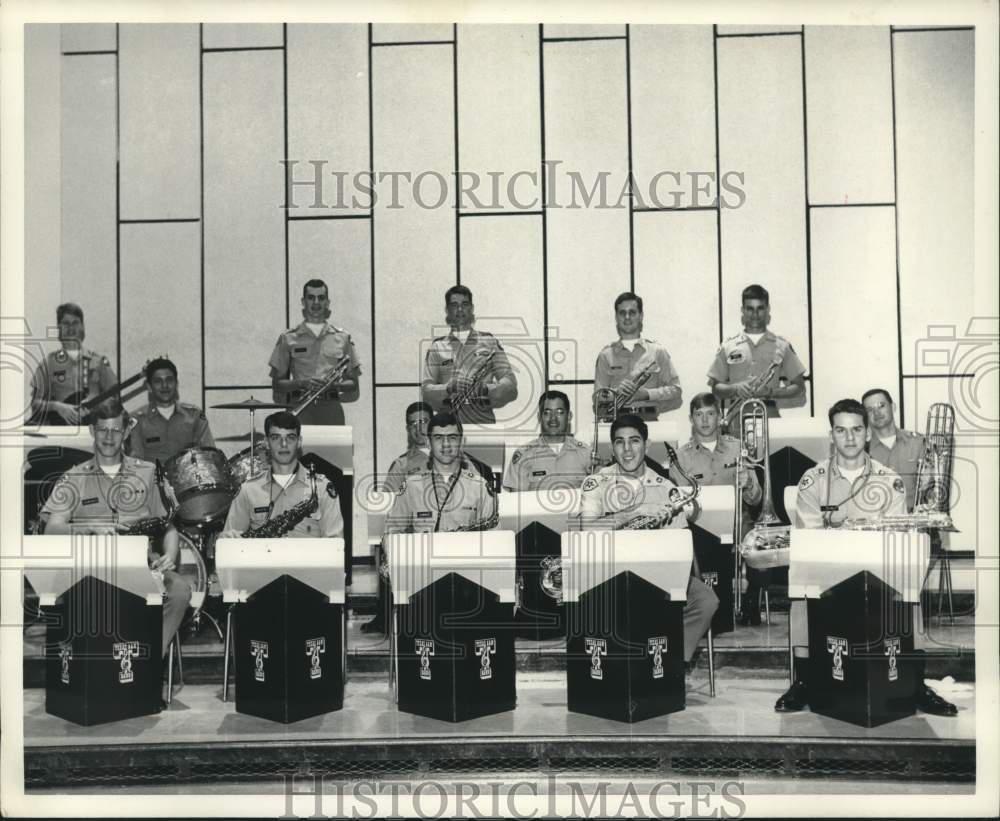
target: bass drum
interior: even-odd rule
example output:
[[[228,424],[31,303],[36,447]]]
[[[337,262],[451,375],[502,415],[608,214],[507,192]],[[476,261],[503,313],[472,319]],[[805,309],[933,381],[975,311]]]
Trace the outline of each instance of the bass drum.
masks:
[[[224,453],[217,448],[201,447],[191,447],[175,455],[165,465],[167,479],[177,500],[176,520],[183,525],[197,525],[222,521],[238,488]]]

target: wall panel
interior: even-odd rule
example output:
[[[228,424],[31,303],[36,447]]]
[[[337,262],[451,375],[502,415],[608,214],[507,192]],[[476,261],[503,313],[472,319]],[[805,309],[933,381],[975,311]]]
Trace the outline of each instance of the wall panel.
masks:
[[[794,37],[725,38],[718,41],[720,167],[743,173],[746,199],[742,207],[723,209],[721,229],[723,338],[739,331],[740,291],[754,281],[770,290],[774,331],[790,339],[804,364],[811,371],[808,335],[804,158],[800,38]]]
[[[283,33],[281,24],[216,24],[204,24],[203,44],[204,48],[245,48],[280,47],[283,43]]]
[[[973,299],[974,117],[973,31],[901,33],[893,35],[895,60],[899,237],[899,255],[904,373],[912,373],[913,349],[927,334],[929,325],[955,325],[961,333],[975,310]]]
[[[709,172],[714,176],[716,166],[713,37],[711,26],[664,26],[643,25],[630,28],[633,171],[642,202],[637,200],[636,207],[678,207],[713,204],[717,185],[711,183],[709,191],[692,195],[691,175],[696,172]],[[705,188],[707,177],[695,177],[696,186]]]
[[[143,367],[148,359],[165,354],[177,365],[182,400],[200,405],[202,400],[200,289],[200,225],[196,223],[123,224],[121,234],[122,308],[122,375],[127,377]],[[134,404],[140,406],[145,402],[144,393]]]
[[[117,371],[116,196],[115,55],[62,57],[62,116],[60,161],[62,170],[61,251],[62,288],[58,302],[71,301],[81,304],[86,316],[86,346],[108,357]]]
[[[547,274],[549,321],[561,338],[575,340],[582,368],[590,363],[588,378],[593,378],[593,364],[600,349],[615,337],[613,299],[629,287],[629,243],[627,198],[621,198],[622,207],[616,207],[627,178],[627,127],[624,41],[545,44],[544,60],[546,161],[560,161],[553,175],[555,184],[548,189],[547,234],[548,251]],[[607,189],[602,208],[600,188],[588,206],[589,192],[603,180]],[[580,299],[581,288],[586,288],[587,299]]]
[[[292,200],[298,207],[289,211],[290,215],[311,216],[328,212],[367,213],[369,201],[353,184],[356,174],[369,171],[368,50],[366,25],[288,25],[288,133],[289,159],[295,161],[293,180],[313,182],[315,171],[311,161],[322,161],[320,191],[308,185],[294,186]],[[343,193],[339,194],[336,173],[343,173]],[[317,198],[326,208],[314,208]]]
[[[890,203],[894,201],[893,162],[892,86],[889,31],[887,27],[865,26],[810,26],[805,29],[806,80],[808,125],[809,194],[811,203]]]
[[[425,41],[451,40],[453,35],[453,26],[449,24],[373,24],[372,38],[374,43],[391,43]]]
[[[121,190],[120,210],[122,219],[196,218],[200,215],[199,122],[199,33],[197,25],[122,25],[120,51]]]
[[[837,400],[847,397],[859,398],[869,387],[884,387],[894,393],[898,392],[898,352],[896,320],[895,259],[895,216],[893,207],[878,207],[811,209],[813,301],[816,307],[813,316],[813,355],[817,376],[813,383],[817,414],[821,414]]]
[[[543,26],[543,37],[548,38],[571,38],[604,37],[625,37],[625,25],[577,24],[548,23]]]
[[[117,46],[116,27],[114,23],[83,24],[79,23],[60,23],[61,48],[62,52],[101,51],[115,50]]]
[[[481,181],[473,187],[472,177],[462,184],[466,190],[473,189],[461,201],[462,211],[541,209],[541,158],[538,39],[537,26],[527,25],[495,26],[469,25],[458,27],[458,98],[459,170],[477,175]],[[493,179],[498,180],[497,195],[493,193]],[[533,180],[527,176],[514,176],[525,171],[533,175]]]
[[[452,50],[447,46],[416,46],[377,49],[373,52],[374,134],[375,167],[380,172],[409,173],[414,181],[423,173],[419,205],[414,187],[400,179],[397,198],[393,197],[391,180],[386,178],[379,188],[375,214],[375,301],[380,324],[376,334],[377,380],[381,382],[419,382],[421,375],[420,345],[444,319],[443,294],[456,281],[454,196],[449,184],[442,201],[441,178],[448,184],[454,173],[454,124]]]
[[[277,335],[285,328],[284,216],[281,206],[284,200],[283,170],[279,162],[283,154],[282,53],[263,51],[204,54],[204,162],[205,174],[204,255],[206,385],[269,384],[267,363]]]
[[[786,25],[766,24],[764,25],[719,25],[717,28],[718,34],[723,36],[734,35],[763,35],[781,33],[792,33],[802,31],[802,26],[798,25]]]

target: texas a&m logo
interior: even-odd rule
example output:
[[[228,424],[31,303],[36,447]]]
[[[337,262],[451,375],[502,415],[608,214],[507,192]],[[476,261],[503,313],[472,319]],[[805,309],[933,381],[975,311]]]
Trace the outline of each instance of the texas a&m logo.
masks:
[[[72,646],[70,642],[59,642],[59,656],[61,664],[61,672],[60,679],[63,684],[70,684],[70,663],[73,657]]]
[[[321,660],[320,656],[325,653],[325,637],[322,637],[305,640],[305,654],[310,660],[310,679],[318,679],[322,677]]]
[[[601,657],[607,655],[607,644],[605,639],[589,638],[585,638],[585,651],[591,655],[591,664],[590,675],[592,679],[603,680],[603,673]]]
[[[848,656],[848,641],[844,638],[826,636],[827,650],[832,656],[832,676],[834,680],[844,681],[843,656]]]
[[[425,639],[415,639],[415,651],[420,657],[420,664],[419,677],[424,680],[431,680],[431,674],[430,659],[435,653],[433,640]]]
[[[888,657],[888,681],[894,681],[898,680],[898,674],[897,657],[900,651],[900,638],[889,638],[885,640],[885,647],[884,652]]]
[[[713,589],[718,586],[718,573],[714,571],[706,571],[701,573],[702,580],[706,587]]]
[[[266,641],[250,640],[250,652],[254,659],[254,679],[259,682],[265,682],[265,677],[264,660],[269,657],[269,645]]]
[[[647,643],[648,647],[647,651],[652,657],[653,662],[652,677],[656,679],[662,678],[664,674],[664,670],[662,660],[662,656],[667,650],[667,636],[658,636],[649,638]]]
[[[130,683],[134,680],[134,675],[132,667],[132,658],[139,656],[139,641],[126,641],[113,643],[113,659],[120,661],[120,667],[118,679],[119,683],[123,684]]]
[[[481,680],[492,679],[491,655],[496,654],[496,639],[493,638],[475,640],[475,653],[480,659],[480,665],[479,676]]]

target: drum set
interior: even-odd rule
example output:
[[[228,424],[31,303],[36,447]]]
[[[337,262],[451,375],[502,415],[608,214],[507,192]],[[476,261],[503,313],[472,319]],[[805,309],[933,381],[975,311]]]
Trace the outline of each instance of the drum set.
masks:
[[[216,618],[204,609],[210,595],[220,595],[214,561],[215,541],[222,530],[232,501],[242,484],[248,479],[260,474],[269,465],[266,441],[258,438],[255,429],[255,414],[257,410],[286,409],[287,405],[256,400],[251,396],[248,400],[214,405],[215,409],[245,410],[250,412],[250,446],[229,459],[219,448],[194,446],[177,453],[165,465],[166,477],[176,499],[174,520],[181,542],[181,566],[178,571],[186,577],[192,589],[191,609],[187,622],[192,632],[200,631],[202,615],[210,622],[221,639],[223,632]]]

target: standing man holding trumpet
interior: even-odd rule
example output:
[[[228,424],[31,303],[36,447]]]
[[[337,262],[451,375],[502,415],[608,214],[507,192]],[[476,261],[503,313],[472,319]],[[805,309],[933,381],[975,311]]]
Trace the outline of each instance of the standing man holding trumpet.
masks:
[[[447,410],[455,414],[459,421],[465,423],[496,423],[494,410],[505,406],[517,398],[517,380],[500,341],[492,334],[474,329],[475,315],[472,293],[466,286],[457,285],[449,288],[445,294],[446,320],[451,330],[447,335],[435,338],[426,352],[422,383],[422,399],[433,407],[436,412]]]
[[[643,324],[643,300],[633,292],[624,292],[617,297],[614,304],[616,324],[619,338],[602,349],[598,355],[595,366],[594,389],[595,415],[610,421],[620,414],[632,414],[646,421],[656,421],[661,413],[676,409],[682,405],[682,391],[678,376],[666,348],[650,338],[642,336]]]
[[[740,402],[753,397],[761,398],[765,403],[769,418],[779,416],[776,399],[794,399],[804,395],[805,368],[788,340],[769,331],[770,313],[769,292],[760,285],[753,284],[746,287],[741,294],[741,316],[743,331],[725,340],[719,348],[708,373],[708,384],[717,398],[733,403],[725,418],[725,424],[729,423]]]
[[[298,415],[301,424],[344,425],[345,417],[342,402],[355,402],[360,396],[358,378],[361,368],[355,347],[348,332],[329,323],[330,303],[327,285],[321,279],[310,279],[303,287],[302,305],[303,323],[280,333],[269,361],[274,402],[292,404],[300,402],[311,392],[321,391]]]

